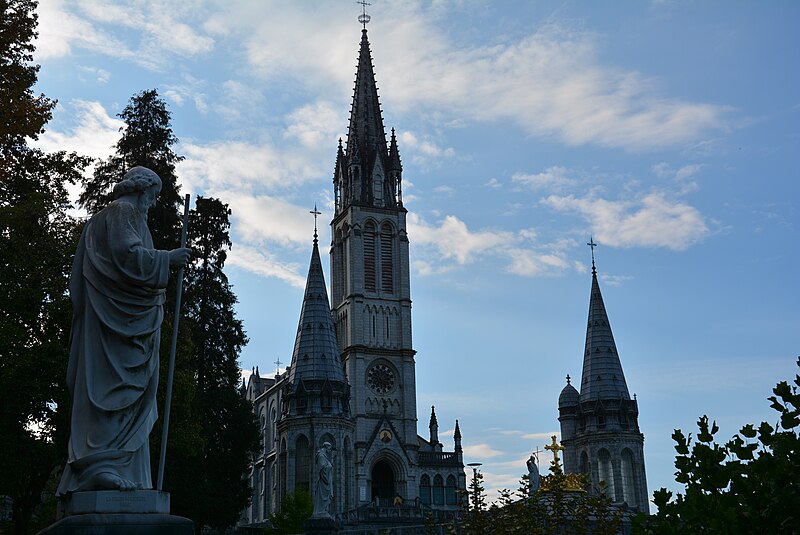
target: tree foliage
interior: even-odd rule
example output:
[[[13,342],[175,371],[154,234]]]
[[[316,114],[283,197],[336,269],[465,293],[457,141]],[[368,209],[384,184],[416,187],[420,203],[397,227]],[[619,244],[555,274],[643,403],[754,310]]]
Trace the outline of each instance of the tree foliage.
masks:
[[[171,115],[156,89],[151,89],[134,95],[119,116],[125,122],[120,139],[115,146],[115,153],[108,158],[99,162],[92,177],[84,181],[84,190],[78,200],[91,214],[97,213],[113,200],[112,193],[113,187],[127,170],[136,166],[148,167],[159,175],[162,181],[162,189],[156,205],[148,213],[148,225],[153,236],[154,246],[158,249],[172,249],[178,247],[181,228],[181,218],[179,212],[181,201],[175,166],[184,159],[171,149],[178,141],[171,128]]]
[[[33,93],[39,67],[32,64],[33,40],[36,35],[36,2],[29,0],[0,0],[0,282],[0,435],[0,494],[13,497],[15,532],[25,533],[34,507],[39,504],[42,491],[54,468],[64,463],[66,452],[67,392],[63,381],[67,364],[71,311],[67,290],[72,255],[78,236],[77,222],[66,213],[70,206],[65,184],[77,181],[90,159],[66,152],[46,153],[29,145],[39,137],[50,118],[55,101]]]
[[[643,533],[684,533],[691,532],[714,533],[796,533],[800,522],[800,439],[797,428],[800,424],[800,375],[796,375],[792,386],[786,381],[779,382],[768,399],[778,415],[775,425],[763,421],[757,428],[752,424],[745,425],[724,445],[714,441],[719,427],[706,416],[699,418],[696,439],[676,429],[672,436],[676,444],[676,481],[684,485],[684,491],[673,498],[673,493],[663,488],[653,494],[658,513],[647,519],[639,519],[638,532]]]
[[[228,231],[230,226],[228,206],[216,199],[199,197],[189,219],[189,246],[193,248],[193,262],[186,268],[185,315],[192,342],[191,364],[196,386],[192,412],[195,419],[201,423],[200,434],[203,446],[169,477],[175,489],[181,488],[174,501],[176,508],[194,520],[198,526],[207,525],[221,530],[234,524],[250,498],[251,490],[242,475],[247,467],[250,456],[258,447],[259,429],[250,403],[239,389],[240,374],[237,357],[247,340],[241,321],[234,315],[234,306],[237,301],[223,270],[227,250],[231,247]],[[204,470],[196,470],[199,464]]]
[[[293,535],[303,532],[303,524],[312,516],[313,510],[313,505],[310,493],[307,490],[297,487],[293,493],[289,494],[283,499],[281,510],[270,515],[270,521],[275,529],[275,532],[280,535]]]

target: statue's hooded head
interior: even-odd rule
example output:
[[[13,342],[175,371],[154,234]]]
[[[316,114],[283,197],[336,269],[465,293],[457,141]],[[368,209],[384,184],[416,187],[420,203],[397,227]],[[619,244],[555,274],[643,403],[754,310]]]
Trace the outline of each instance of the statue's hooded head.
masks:
[[[115,185],[113,192],[114,198],[119,198],[127,194],[135,193],[139,195],[141,203],[147,208],[155,204],[156,197],[161,190],[162,182],[160,178],[154,171],[142,166],[136,166],[127,171],[121,181]],[[142,194],[146,197],[142,200]]]

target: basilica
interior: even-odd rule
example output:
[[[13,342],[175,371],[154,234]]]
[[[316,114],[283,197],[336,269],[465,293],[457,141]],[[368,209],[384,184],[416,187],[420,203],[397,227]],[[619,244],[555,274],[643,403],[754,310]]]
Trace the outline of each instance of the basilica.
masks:
[[[262,428],[263,448],[255,458],[249,475],[254,495],[242,523],[256,526],[280,508],[283,499],[299,487],[314,494],[315,452],[327,442],[333,447],[333,499],[329,513],[345,520],[348,514],[357,520],[360,507],[384,507],[420,518],[433,511],[439,514],[458,511],[466,488],[460,429],[456,420],[453,448],[448,450],[439,440],[436,413],[432,406],[427,437],[417,435],[415,352],[412,345],[409,246],[402,195],[402,165],[394,129],[387,144],[367,33],[363,28],[346,145],[339,141],[333,178],[335,210],[331,225],[330,267],[331,295],[329,300],[315,231],[307,280],[291,362],[284,373],[266,378],[254,372],[246,387]]]
[[[247,475],[253,488],[252,502],[242,517],[241,526],[265,526],[269,517],[295,489],[305,489],[314,495],[317,469],[315,454],[327,442],[333,449],[333,497],[329,513],[343,523],[360,523],[367,512],[389,511],[398,517],[451,519],[465,504],[466,484],[460,430],[457,420],[451,450],[439,441],[436,413],[432,406],[427,437],[417,435],[415,353],[412,344],[409,244],[402,195],[402,164],[394,128],[387,143],[365,23],[362,33],[346,143],[339,140],[333,173],[334,213],[331,221],[330,268],[331,294],[329,299],[315,230],[307,279],[291,361],[284,373],[264,377],[256,370],[246,384],[246,396],[253,402],[264,439]],[[639,430],[637,400],[630,397],[606,312],[592,254],[592,279],[582,378],[577,390],[569,378],[557,402],[566,473],[588,473],[594,490],[606,493],[619,508],[649,512],[643,450],[644,435]]]

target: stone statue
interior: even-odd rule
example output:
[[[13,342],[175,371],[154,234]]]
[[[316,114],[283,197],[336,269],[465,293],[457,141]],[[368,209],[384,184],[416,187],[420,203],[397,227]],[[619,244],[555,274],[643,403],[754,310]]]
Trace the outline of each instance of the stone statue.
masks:
[[[540,487],[540,475],[538,467],[538,460],[537,453],[533,452],[527,461],[527,465],[529,474],[529,496],[533,497]]]
[[[77,247],[69,284],[74,311],[67,382],[72,397],[70,437],[68,447],[68,460],[57,491],[59,496],[78,491],[103,490],[132,490],[152,488],[148,437],[157,418],[156,397],[159,375],[159,344],[165,294],[170,268],[187,264],[191,249],[155,250],[147,224],[147,211],[154,205],[162,184],[157,174],[145,167],[133,167],[114,188],[114,201],[87,222]]]
[[[314,508],[313,517],[317,518],[322,517],[331,517],[329,509],[333,496],[333,482],[332,478],[333,474],[333,453],[331,444],[326,441],[316,454],[316,461],[317,475],[315,483]]]

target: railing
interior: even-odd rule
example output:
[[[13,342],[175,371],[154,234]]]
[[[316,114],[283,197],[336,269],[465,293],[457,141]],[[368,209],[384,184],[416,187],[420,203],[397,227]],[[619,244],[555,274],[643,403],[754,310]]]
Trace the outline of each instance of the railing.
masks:
[[[454,452],[418,452],[418,460],[420,465],[459,465],[457,454]]]

